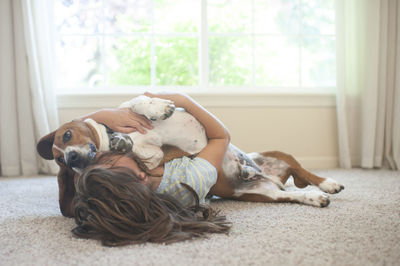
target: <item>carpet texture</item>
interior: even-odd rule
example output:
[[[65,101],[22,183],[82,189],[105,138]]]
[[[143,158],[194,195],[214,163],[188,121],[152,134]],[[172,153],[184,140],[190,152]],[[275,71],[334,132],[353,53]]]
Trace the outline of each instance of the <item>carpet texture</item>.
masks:
[[[56,178],[42,176],[26,178],[0,178],[0,265],[7,265],[244,265],[400,265],[400,172],[380,170],[334,170],[314,171],[318,174],[333,178],[345,185],[345,190],[338,194],[331,196],[331,205],[325,209],[295,204],[282,203],[278,204],[251,203],[222,200],[212,201],[212,206],[221,210],[234,225],[229,235],[211,235],[206,239],[200,239],[168,245],[149,244],[112,248],[103,247],[98,241],[73,238],[70,231],[74,226],[74,220],[62,217],[58,208],[58,195]],[[297,189],[289,182],[288,190]]]

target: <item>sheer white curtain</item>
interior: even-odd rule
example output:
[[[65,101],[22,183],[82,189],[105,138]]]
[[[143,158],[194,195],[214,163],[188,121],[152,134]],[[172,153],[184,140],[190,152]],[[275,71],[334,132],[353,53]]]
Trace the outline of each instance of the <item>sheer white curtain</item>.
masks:
[[[400,169],[400,4],[398,0],[337,0],[337,74],[337,80],[338,90],[337,101],[339,137],[339,156],[341,167],[348,168],[358,166],[366,168],[382,167],[387,166],[392,169]]]
[[[24,0],[5,0],[0,2],[0,29],[1,33],[0,50],[0,162],[1,176],[26,175],[31,175],[39,173],[53,173],[57,171],[53,162],[44,161],[36,154],[36,143],[38,139],[58,126],[58,118],[55,97],[53,92],[52,79],[53,75],[51,71],[53,67],[51,55],[50,28],[52,24],[50,20],[52,0],[40,0],[36,1]]]

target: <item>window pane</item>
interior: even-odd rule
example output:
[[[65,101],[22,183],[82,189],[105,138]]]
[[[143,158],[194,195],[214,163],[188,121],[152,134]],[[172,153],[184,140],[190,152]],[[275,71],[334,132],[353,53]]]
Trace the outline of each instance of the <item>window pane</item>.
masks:
[[[303,38],[302,43],[302,86],[308,87],[323,86],[336,86],[336,65],[335,42],[335,37],[326,37],[320,36],[318,37],[307,37]]]
[[[58,32],[64,34],[90,34],[102,32],[102,1],[100,0],[72,1],[74,0],[65,0],[61,1],[55,1],[55,15],[54,17]]]
[[[106,58],[109,81],[111,85],[151,85],[151,69],[150,46],[150,40],[147,38],[130,38],[111,38],[107,39],[106,52]]]
[[[277,0],[255,0],[255,32],[258,33],[281,34],[297,34],[299,31],[299,3],[297,0],[293,1]]]
[[[257,56],[255,57],[256,71],[256,85],[275,86],[284,87],[299,86],[299,42],[297,37],[269,36],[267,37],[256,37],[256,48],[255,52]]]
[[[210,0],[207,1],[208,5],[208,26],[210,32],[219,33],[233,32],[252,33],[252,1],[240,0]]]
[[[233,37],[210,37],[209,42],[210,83],[213,85],[240,85],[251,84],[252,80],[252,55],[251,38],[243,37],[239,38]]]
[[[172,32],[198,32],[199,25],[200,19],[200,0],[155,0],[155,13],[154,17],[155,23],[155,29],[154,27],[156,33],[163,32],[161,33]]]
[[[335,34],[335,15],[334,0],[302,0],[301,12],[302,14],[302,33],[307,34]]]
[[[56,34],[57,87],[82,87],[115,85],[120,86],[137,85],[141,86],[160,85],[172,85],[195,86],[199,84],[199,66],[201,11],[203,0],[63,0],[55,2],[55,16]],[[207,32],[209,64],[209,84],[216,86],[230,86],[253,85],[269,87],[286,87],[295,89],[301,87],[332,87],[336,85],[335,36],[335,0],[207,0]]]
[[[198,38],[184,38],[180,37],[178,38],[166,37],[164,38],[158,38],[156,45],[156,85],[198,85]]]
[[[58,87],[85,86],[94,86],[103,84],[104,78],[102,67],[101,52],[101,47],[99,39],[95,37],[62,37],[56,45],[56,56],[58,69],[57,70],[57,83]]]
[[[106,32],[109,33],[120,33],[145,32],[151,30],[152,10],[152,0],[131,0],[127,1],[115,0],[105,1],[105,8],[104,8]]]

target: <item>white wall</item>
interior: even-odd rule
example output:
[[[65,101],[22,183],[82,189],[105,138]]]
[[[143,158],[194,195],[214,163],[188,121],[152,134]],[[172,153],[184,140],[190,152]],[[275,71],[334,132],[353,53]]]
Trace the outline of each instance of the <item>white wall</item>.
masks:
[[[245,97],[246,104],[242,102],[237,103],[238,98],[232,99],[232,96],[221,98],[218,105],[218,100],[200,97],[194,97],[225,123],[231,133],[233,143],[247,152],[256,151],[279,150],[292,154],[306,167],[313,169],[338,167],[336,111],[333,96],[317,96],[320,98],[301,98],[297,101],[297,97],[285,96],[278,99],[266,100],[256,96],[253,100]],[[83,109],[81,99],[75,100],[66,98],[59,100],[59,110],[60,124],[69,121],[84,114],[92,112],[100,108],[115,106],[125,98],[121,96],[115,97],[102,96],[96,99],[96,109],[93,102],[88,101],[88,106]]]

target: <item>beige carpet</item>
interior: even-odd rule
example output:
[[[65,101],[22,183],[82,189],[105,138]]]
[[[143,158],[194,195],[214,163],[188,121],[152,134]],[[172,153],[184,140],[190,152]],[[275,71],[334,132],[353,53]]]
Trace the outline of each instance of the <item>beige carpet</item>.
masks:
[[[331,196],[331,205],[324,209],[294,204],[270,204],[238,202],[225,200],[213,202],[213,206],[221,209],[234,224],[230,235],[213,235],[208,238],[169,245],[148,244],[116,248],[102,247],[98,241],[77,239],[73,238],[70,231],[74,226],[74,221],[61,216],[58,209],[56,179],[52,177],[12,178],[0,178],[0,265],[400,265],[400,172],[368,170],[325,170],[316,173],[334,178],[345,185],[346,189],[337,195]]]

